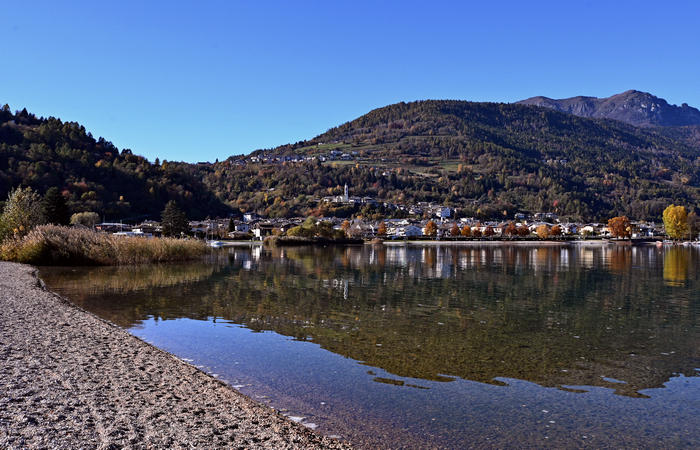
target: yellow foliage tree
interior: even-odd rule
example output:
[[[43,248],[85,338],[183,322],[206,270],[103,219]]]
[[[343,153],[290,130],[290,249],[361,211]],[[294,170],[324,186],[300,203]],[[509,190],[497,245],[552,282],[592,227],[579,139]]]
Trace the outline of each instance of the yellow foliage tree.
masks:
[[[539,225],[536,229],[536,232],[539,238],[543,239],[547,238],[550,234],[550,230],[548,226],[545,224],[541,224],[543,225]]]
[[[465,237],[470,237],[472,234],[471,229],[469,226],[465,225],[461,230],[461,235]]]
[[[666,233],[671,239],[680,239],[687,235],[689,230],[688,221],[688,215],[685,207],[671,204],[663,211],[663,220]]]

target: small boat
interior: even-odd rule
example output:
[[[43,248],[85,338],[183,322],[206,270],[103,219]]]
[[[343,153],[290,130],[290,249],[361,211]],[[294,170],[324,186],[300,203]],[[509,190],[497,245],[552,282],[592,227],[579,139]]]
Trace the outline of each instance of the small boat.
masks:
[[[213,241],[208,241],[208,245],[211,247],[215,248],[219,248],[224,246],[224,243],[220,241],[219,241],[211,240]]]

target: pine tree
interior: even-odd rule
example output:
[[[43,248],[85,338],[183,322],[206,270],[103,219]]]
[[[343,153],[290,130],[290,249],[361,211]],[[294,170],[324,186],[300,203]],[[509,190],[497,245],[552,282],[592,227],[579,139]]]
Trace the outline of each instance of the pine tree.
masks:
[[[68,225],[70,222],[70,212],[65,198],[56,187],[51,187],[46,192],[43,199],[43,208],[45,221],[50,224],[63,225]]]
[[[179,208],[177,204],[174,200],[170,200],[166,205],[162,213],[162,231],[164,236],[180,236],[189,232],[189,225],[188,220],[183,210]]]

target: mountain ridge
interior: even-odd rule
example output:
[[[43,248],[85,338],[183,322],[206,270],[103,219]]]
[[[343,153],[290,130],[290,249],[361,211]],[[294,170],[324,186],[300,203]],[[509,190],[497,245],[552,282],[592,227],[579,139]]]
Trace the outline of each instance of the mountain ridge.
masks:
[[[583,118],[540,107],[518,104],[428,100],[380,107],[307,141],[257,151],[245,156],[234,156],[217,163],[194,164],[170,162],[150,162],[128,150],[120,150],[102,138],[96,140],[77,123],[38,118],[25,111],[0,110],[0,197],[18,185],[33,187],[41,193],[53,186],[60,188],[73,212],[92,210],[115,220],[138,216],[157,217],[166,201],[176,199],[193,219],[244,211],[271,217],[322,215],[377,217],[405,217],[410,206],[426,202],[452,207],[462,216],[505,219],[517,212],[550,212],[577,220],[603,220],[622,213],[635,218],[657,220],[667,204],[700,205],[700,146],[690,144],[692,135],[673,131],[685,128],[636,127],[616,120]],[[353,196],[375,199],[370,203],[342,205],[319,201],[325,197],[341,195],[347,183]]]
[[[690,106],[684,103],[680,106],[669,104],[665,99],[657,97],[649,93],[635,90],[629,90],[624,92],[603,98],[584,96],[579,96],[561,99],[554,99],[542,96],[537,96],[516,102],[516,104],[530,105],[548,108],[581,117],[618,120],[632,125],[646,127],[660,126],[667,127],[672,126],[676,127],[681,126],[700,125],[700,110]]]

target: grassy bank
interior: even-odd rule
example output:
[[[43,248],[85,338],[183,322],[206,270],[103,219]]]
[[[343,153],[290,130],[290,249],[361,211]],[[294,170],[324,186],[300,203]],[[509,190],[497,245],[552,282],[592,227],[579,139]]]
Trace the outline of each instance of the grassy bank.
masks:
[[[36,265],[119,265],[188,260],[202,256],[207,252],[207,247],[202,241],[162,238],[145,239],[136,237],[116,236],[84,229],[47,225],[37,227],[21,238],[12,238],[5,241],[0,245],[0,259]]]

